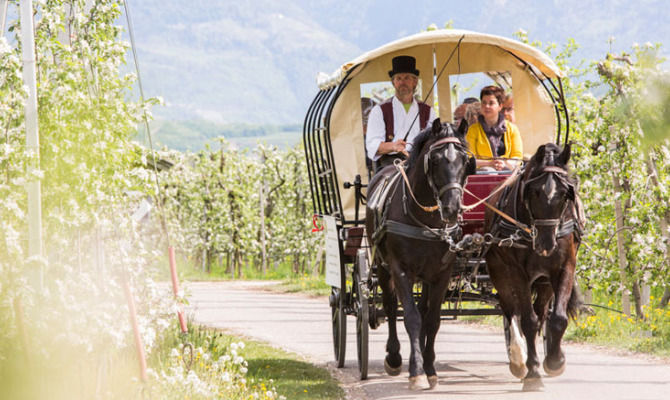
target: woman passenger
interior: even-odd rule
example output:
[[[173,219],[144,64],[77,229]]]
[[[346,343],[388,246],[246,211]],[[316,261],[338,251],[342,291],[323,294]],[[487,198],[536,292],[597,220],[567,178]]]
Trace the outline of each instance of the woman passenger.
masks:
[[[513,123],[506,120],[504,115],[501,111],[505,96],[503,89],[493,85],[482,88],[480,95],[481,105],[481,112],[476,123],[469,127],[466,136],[470,149],[477,159],[477,167],[482,169],[499,171],[513,169],[523,156],[522,140],[517,126]]]

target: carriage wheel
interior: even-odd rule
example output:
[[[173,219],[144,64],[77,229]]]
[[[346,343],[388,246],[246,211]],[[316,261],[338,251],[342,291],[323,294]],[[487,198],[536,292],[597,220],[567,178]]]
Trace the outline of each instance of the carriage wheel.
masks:
[[[367,379],[368,369],[368,343],[369,321],[369,308],[368,301],[367,278],[368,266],[366,250],[359,250],[357,257],[357,261],[355,270],[354,285],[354,289],[356,293],[357,316],[356,325],[358,366],[361,380]]]
[[[333,342],[335,359],[338,368],[342,368],[344,366],[346,345],[346,314],[344,311],[344,293],[338,288],[332,287],[330,299],[332,322]]]

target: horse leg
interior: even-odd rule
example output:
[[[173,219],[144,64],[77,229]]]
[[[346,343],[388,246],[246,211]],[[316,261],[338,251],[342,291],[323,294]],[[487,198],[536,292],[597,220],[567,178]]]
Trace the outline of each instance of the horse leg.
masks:
[[[409,377],[410,383],[409,388],[412,390],[418,390],[422,389],[428,384],[421,381],[425,379],[423,368],[423,358],[420,349],[419,339],[421,326],[421,316],[415,303],[413,296],[412,288],[413,284],[397,263],[392,266],[393,281],[396,289],[396,293],[402,304],[404,311],[404,324],[410,340]]]
[[[421,316],[422,321],[426,321],[426,315],[428,308],[430,292],[430,287],[428,283],[422,283],[421,290],[421,294],[420,299],[418,305],[419,312]],[[425,324],[422,323],[420,333],[420,349],[422,353],[425,351],[426,341],[426,335]]]
[[[549,305],[553,297],[553,290],[550,283],[542,281],[544,282],[536,282],[533,284],[534,290],[537,295],[535,300],[533,304],[533,308],[538,318],[538,322],[541,330],[542,325],[547,319],[549,309]]]
[[[526,375],[528,371],[526,366],[527,356],[527,352],[525,340],[519,328],[520,304],[516,294],[518,288],[526,285],[525,281],[519,278],[519,274],[508,265],[512,263],[502,262],[500,254],[493,248],[487,257],[488,270],[492,281],[498,292],[499,300],[499,304],[503,312],[503,316],[508,324],[506,335],[509,335],[509,341],[507,344],[507,353],[509,361],[509,370],[516,378],[523,379]]]
[[[379,283],[382,290],[383,304],[384,311],[388,322],[388,337],[386,347],[387,354],[384,361],[384,368],[387,374],[391,376],[395,376],[399,375],[401,371],[402,359],[400,352],[400,344],[397,335],[396,321],[397,319],[397,299],[392,287],[389,272],[383,267],[378,268],[379,274]]]
[[[535,340],[539,329],[539,323],[538,318],[533,309],[530,292],[530,289],[521,292],[518,301],[520,302],[521,314],[521,328],[526,341],[527,353],[527,357],[526,366],[528,371],[523,380],[523,391],[530,391],[541,390],[543,386],[539,370],[539,359],[537,353]]]
[[[570,261],[566,262],[558,281],[554,288],[555,295],[554,308],[547,322],[546,328],[547,350],[543,364],[544,371],[550,376],[557,376],[562,374],[565,368],[565,357],[561,347],[561,341],[568,324],[568,304],[573,290],[575,265],[574,258],[569,258]]]
[[[436,285],[431,285],[429,295],[426,312],[422,314],[422,332],[425,332],[425,347],[422,351],[423,355],[423,367],[427,377],[430,389],[432,389],[438,384],[438,377],[434,366],[435,356],[434,348],[436,335],[440,327],[441,318],[440,314],[441,308],[448,282],[448,279]]]

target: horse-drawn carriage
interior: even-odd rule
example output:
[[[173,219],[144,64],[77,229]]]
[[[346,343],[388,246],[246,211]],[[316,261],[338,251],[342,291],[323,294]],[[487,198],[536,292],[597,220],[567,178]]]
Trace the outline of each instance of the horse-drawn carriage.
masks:
[[[541,51],[520,42],[496,36],[460,30],[439,30],[417,34],[387,44],[344,64],[331,75],[321,74],[318,79],[319,90],[305,117],[303,133],[315,218],[321,218],[326,228],[326,282],[332,286],[330,298],[335,359],[339,368],[344,366],[347,316],[355,316],[358,362],[361,379],[366,379],[368,371],[368,329],[375,329],[385,320],[389,322],[389,330],[395,332],[396,310],[400,299],[406,326],[417,325],[416,314],[409,313],[416,303],[423,319],[452,319],[466,315],[501,315],[502,311],[488,271],[485,254],[491,246],[531,247],[535,248],[535,238],[545,225],[555,232],[559,223],[540,218],[525,224],[507,216],[504,222],[513,227],[505,237],[492,235],[485,226],[485,200],[493,195],[502,196],[502,188],[520,180],[520,171],[465,173],[471,156],[463,139],[449,123],[436,123],[418,138],[407,164],[388,167],[390,173],[373,175],[365,153],[366,111],[388,84],[387,72],[393,57],[400,55],[413,56],[421,73],[417,97],[434,106],[441,120],[451,122],[458,92],[452,90],[475,74],[513,92],[517,123],[523,139],[524,149],[533,151],[547,142],[567,142],[569,127],[559,68]],[[417,355],[413,343],[410,361],[410,379],[425,370],[432,388],[437,380],[431,361]],[[410,261],[395,261],[407,254],[421,264],[442,266],[429,274],[426,267],[418,271],[406,271],[412,278],[400,283],[397,276],[406,274],[399,268]],[[390,338],[387,347],[386,371],[392,374],[399,372],[399,353],[395,354],[397,339]],[[413,201],[412,187],[427,177],[435,196]],[[418,340],[409,331],[411,340],[431,348],[437,326],[421,330]],[[519,333],[510,310],[504,319],[508,343]],[[565,175],[557,166],[548,169],[545,160],[539,173],[552,181]],[[553,295],[552,291],[536,311],[546,314]],[[438,203],[429,211],[421,211],[421,201]],[[550,159],[568,161],[564,153],[551,154]],[[455,201],[457,210],[448,210],[447,203]],[[451,181],[440,188],[437,181]],[[377,190],[374,194],[368,191],[373,185]],[[533,153],[524,153],[527,161]],[[447,273],[446,279],[435,277]],[[388,200],[396,194],[397,201]]]

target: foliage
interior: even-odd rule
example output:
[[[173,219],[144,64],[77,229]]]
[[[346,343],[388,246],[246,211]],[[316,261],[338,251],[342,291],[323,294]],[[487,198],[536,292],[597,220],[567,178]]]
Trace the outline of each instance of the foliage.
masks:
[[[669,231],[663,232],[669,218],[667,189],[670,177],[669,142],[656,132],[663,126],[663,101],[650,90],[652,84],[668,81],[670,74],[661,68],[663,60],[659,55],[660,45],[635,45],[631,54],[609,55],[585,69],[583,61],[575,65],[571,59],[578,45],[570,40],[554,58],[558,66],[568,75],[563,80],[571,123],[570,137],[573,141],[573,165],[581,183],[580,192],[588,222],[579,261],[579,278],[590,289],[601,290],[607,293],[636,292],[637,311],[640,317],[639,291],[641,284],[664,287],[670,281],[666,266]],[[551,54],[558,48],[554,43],[544,47],[540,42],[530,42],[526,31],[517,33],[519,39]],[[619,272],[617,241],[622,239],[626,267],[624,275]],[[616,222],[617,201],[622,206],[622,218],[620,229]],[[649,129],[654,142],[645,141],[646,133],[645,129]],[[594,96],[594,92],[605,93],[599,97]]]
[[[670,143],[666,140],[646,147],[640,116],[647,113],[645,105],[647,79],[654,79],[662,73],[659,68],[662,61],[658,56],[658,45],[635,46],[632,54],[614,55],[610,54],[596,65],[601,81],[610,89],[602,98],[584,97],[582,113],[587,123],[580,126],[579,136],[583,146],[579,147],[576,165],[583,183],[581,191],[590,195],[583,197],[591,223],[585,241],[599,245],[582,259],[582,276],[586,277],[591,286],[613,292],[619,280],[623,279],[627,291],[635,290],[641,282],[653,287],[667,284],[669,276],[665,267],[669,232],[661,230],[668,223],[668,183],[670,168]],[[619,277],[616,241],[625,247],[625,274]],[[617,201],[621,210],[621,220],[616,224]],[[636,297],[639,317],[640,304]]]
[[[166,174],[164,181],[166,186],[165,208],[170,218],[170,230],[177,246],[185,254],[209,271],[213,265],[225,265],[231,276],[241,276],[245,265],[250,264],[263,271],[263,264],[268,268],[289,260],[293,263],[294,272],[305,271],[312,262],[315,249],[319,247],[320,235],[311,234],[310,218],[311,202],[304,158],[300,148],[283,151],[260,144],[253,152],[235,151],[226,139],[220,138],[220,149],[215,151],[210,149],[195,154],[174,152],[167,155],[175,165]]]

